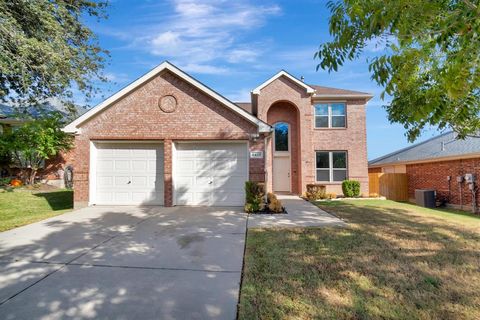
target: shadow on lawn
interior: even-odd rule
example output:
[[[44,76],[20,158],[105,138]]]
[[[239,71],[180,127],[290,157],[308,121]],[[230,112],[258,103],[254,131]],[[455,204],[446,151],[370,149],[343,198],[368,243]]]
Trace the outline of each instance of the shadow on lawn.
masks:
[[[73,191],[67,190],[62,190],[64,191],[44,192],[38,193],[34,193],[35,196],[44,198],[48,203],[53,211],[71,209],[73,209]]]
[[[478,288],[480,284],[480,236],[478,229],[459,226],[452,222],[429,220],[422,220],[424,217],[399,208],[387,208],[376,206],[359,206],[343,203],[335,206],[321,206],[324,210],[332,212],[350,224],[346,229],[320,228],[292,229],[288,231],[254,231],[247,247],[248,256],[244,278],[245,289],[242,293],[241,319],[260,318],[272,312],[271,317],[286,317],[352,319],[480,319]]]

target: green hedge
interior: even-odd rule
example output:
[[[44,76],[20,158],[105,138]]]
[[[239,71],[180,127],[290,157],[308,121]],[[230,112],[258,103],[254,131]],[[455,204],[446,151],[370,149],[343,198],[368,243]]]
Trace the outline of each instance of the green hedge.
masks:
[[[351,180],[346,180],[342,182],[342,190],[345,197],[359,197],[360,195],[360,185],[359,181]]]

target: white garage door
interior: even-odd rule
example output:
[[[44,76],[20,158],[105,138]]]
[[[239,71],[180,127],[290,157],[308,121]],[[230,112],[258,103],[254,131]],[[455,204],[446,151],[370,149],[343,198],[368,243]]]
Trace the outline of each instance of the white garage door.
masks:
[[[174,168],[175,198],[177,205],[234,206],[243,206],[245,201],[244,183],[248,178],[247,153],[248,151],[246,143],[227,143],[223,142],[213,143],[202,143],[180,143],[176,144]]]
[[[137,143],[136,145],[119,143],[116,144],[97,144],[96,161],[96,183],[95,196],[94,200],[95,204],[136,205],[144,204],[153,205],[164,205],[164,176],[163,145],[159,144],[149,144]]]

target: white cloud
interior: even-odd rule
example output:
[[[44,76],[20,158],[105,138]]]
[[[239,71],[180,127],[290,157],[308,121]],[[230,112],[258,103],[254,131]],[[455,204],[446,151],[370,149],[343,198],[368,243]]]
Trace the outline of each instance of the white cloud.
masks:
[[[117,73],[111,72],[107,72],[106,71],[105,76],[108,82],[109,81],[113,82],[122,83],[126,82],[129,80],[129,76],[125,73]]]
[[[201,64],[189,63],[184,65],[179,63],[179,67],[183,70],[187,72],[199,73],[206,74],[216,74],[214,75],[224,74],[228,72],[228,68],[227,68],[216,66],[205,64]]]
[[[212,67],[219,64],[230,65],[246,62],[254,62],[261,52],[261,40],[247,33],[264,25],[269,17],[280,14],[282,9],[277,5],[260,5],[251,3],[250,0],[233,1],[221,0],[171,0],[169,4],[173,12],[166,14],[164,10],[161,15],[156,16],[152,14],[146,22],[131,26],[129,30],[132,41],[130,48],[139,48],[164,59],[174,60],[189,67],[197,73],[224,73],[228,67]]]
[[[236,102],[250,102],[251,100],[251,88],[245,88],[238,91],[231,93],[226,94],[225,96],[230,100]]]
[[[260,53],[260,50],[246,49],[234,49],[229,52],[225,53],[228,55],[227,56],[226,58],[228,62],[233,63],[238,63],[251,62],[256,60]]]

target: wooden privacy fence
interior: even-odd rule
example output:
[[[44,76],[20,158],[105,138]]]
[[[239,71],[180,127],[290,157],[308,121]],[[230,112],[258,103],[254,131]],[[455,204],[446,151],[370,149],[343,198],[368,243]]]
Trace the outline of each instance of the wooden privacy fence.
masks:
[[[390,200],[399,201],[408,201],[408,194],[407,175],[404,173],[369,173],[369,188],[370,194],[376,194],[380,196],[383,196]]]

